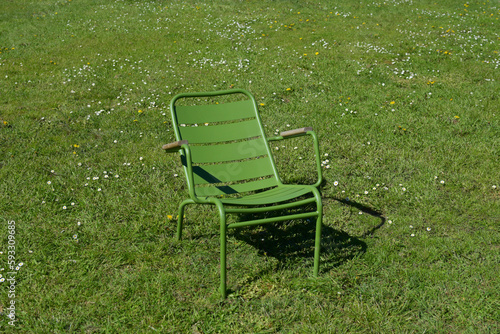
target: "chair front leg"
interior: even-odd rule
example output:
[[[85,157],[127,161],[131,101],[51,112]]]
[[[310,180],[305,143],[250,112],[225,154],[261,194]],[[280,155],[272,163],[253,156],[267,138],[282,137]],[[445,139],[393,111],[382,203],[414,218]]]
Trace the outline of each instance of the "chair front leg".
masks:
[[[315,244],[314,257],[314,267],[313,276],[316,277],[318,276],[319,270],[320,255],[321,239],[322,220],[323,212],[321,195],[317,189],[314,193],[316,199],[317,211],[318,214],[316,222]]]
[[[226,261],[227,255],[226,257],[227,252],[226,247],[227,243],[226,236],[227,232],[226,217],[226,213],[223,206],[221,202],[215,202],[216,205],[219,212],[220,218],[220,291],[222,299],[225,299],[227,290],[226,285],[226,281],[227,281],[226,277],[227,273]]]
[[[322,214],[320,213],[317,218],[316,227],[315,245],[314,256],[314,268],[313,277],[317,277],[319,272],[320,252],[321,236],[322,218]]]

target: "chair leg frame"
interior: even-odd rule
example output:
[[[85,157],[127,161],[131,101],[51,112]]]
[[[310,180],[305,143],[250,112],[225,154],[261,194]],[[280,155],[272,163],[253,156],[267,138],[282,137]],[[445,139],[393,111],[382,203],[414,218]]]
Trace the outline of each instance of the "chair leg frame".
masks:
[[[226,233],[227,235],[226,214],[224,208],[222,204],[216,203],[220,216],[220,291],[222,299],[226,299],[227,287],[226,289],[227,275],[227,267],[226,263],[227,255],[227,251],[226,247],[227,243]]]
[[[227,295],[227,289],[226,285],[227,279],[227,234],[226,213],[223,205],[220,201],[216,201],[210,204],[215,204],[220,216],[220,292],[222,299],[225,299]],[[317,208],[316,213],[317,215],[316,224],[314,258],[314,263],[313,276],[317,278],[319,271],[321,239],[322,218],[323,210],[320,192],[315,189],[314,194],[316,201]],[[186,199],[180,204],[177,228],[176,238],[179,242],[182,237],[182,232],[185,207],[190,204],[197,204],[193,199]]]
[[[320,192],[316,189],[314,195],[316,199],[317,211],[318,217],[317,215],[316,226],[315,241],[314,260],[314,264],[313,277],[317,277],[319,273],[320,252],[321,242],[321,234],[322,224],[323,208],[322,203],[321,196]]]
[[[196,202],[191,199],[186,199],[180,204],[179,209],[178,219],[177,224],[177,229],[176,238],[179,242],[181,240],[182,236],[182,231],[184,215],[185,206],[189,204],[195,204]]]

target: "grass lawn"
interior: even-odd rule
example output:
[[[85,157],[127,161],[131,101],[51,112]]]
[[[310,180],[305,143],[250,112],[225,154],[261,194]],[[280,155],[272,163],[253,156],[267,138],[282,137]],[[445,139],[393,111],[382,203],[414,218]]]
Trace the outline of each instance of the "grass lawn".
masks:
[[[2,1],[0,9],[0,332],[47,333],[346,333],[498,333],[500,329],[500,174],[499,161],[500,1],[409,0],[311,1],[226,1],[42,0]],[[211,207],[188,207],[183,241],[174,241],[178,204],[188,196],[179,156],[162,152],[161,145],[174,141],[168,101],[177,93],[234,88],[248,89],[256,97],[268,135],[310,125],[319,136],[325,182],[321,189],[324,207],[322,254],[319,278],[313,278],[312,234],[314,222],[300,221],[230,231],[228,238],[228,299],[220,301],[218,216]],[[298,138],[272,146],[282,178],[289,183],[314,183],[315,171],[310,140]]]

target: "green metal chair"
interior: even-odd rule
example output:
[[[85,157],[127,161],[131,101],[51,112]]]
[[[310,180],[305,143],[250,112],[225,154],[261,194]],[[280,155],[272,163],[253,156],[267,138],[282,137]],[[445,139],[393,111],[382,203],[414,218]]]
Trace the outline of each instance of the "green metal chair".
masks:
[[[189,204],[204,204],[215,205],[220,215],[220,292],[224,300],[226,296],[226,235],[227,229],[295,219],[316,218],[315,248],[314,255],[314,276],[318,276],[322,219],[322,201],[318,187],[322,181],[318,139],[310,127],[282,132],[276,137],[266,138],[254,97],[247,91],[239,89],[221,91],[198,93],[186,93],[177,95],[171,100],[170,107],[175,135],[177,141],[163,146],[166,152],[179,152],[186,176],[189,193],[189,198],[180,203],[177,230],[177,239],[181,240],[185,206]],[[268,142],[276,141],[309,134],[313,140],[318,178],[314,185],[288,185],[283,183],[279,176]],[[311,203],[316,203],[316,210],[268,217],[247,221],[239,221],[227,224],[227,214],[259,214],[303,206]],[[235,102],[194,105],[185,105],[187,101],[196,102],[202,97],[218,97],[237,93],[241,98]],[[177,103],[183,98],[183,103]]]

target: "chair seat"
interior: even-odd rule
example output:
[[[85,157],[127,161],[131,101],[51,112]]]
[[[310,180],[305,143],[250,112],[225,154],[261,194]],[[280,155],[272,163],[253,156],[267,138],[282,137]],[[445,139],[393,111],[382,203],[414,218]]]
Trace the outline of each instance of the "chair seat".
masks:
[[[220,199],[222,203],[227,205],[250,206],[264,205],[273,204],[290,200],[297,198],[313,191],[311,186],[293,185],[282,185],[275,188],[269,190],[246,196],[238,198],[224,198]]]

